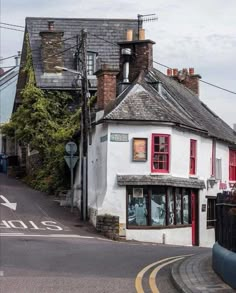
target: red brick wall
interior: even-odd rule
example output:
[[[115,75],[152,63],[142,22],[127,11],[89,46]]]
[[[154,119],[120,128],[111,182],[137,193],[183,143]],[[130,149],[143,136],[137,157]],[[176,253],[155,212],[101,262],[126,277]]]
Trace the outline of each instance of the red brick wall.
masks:
[[[97,86],[97,104],[98,110],[105,109],[109,103],[115,100],[116,98],[116,76],[119,72],[117,70],[109,69],[101,69],[101,70],[97,72],[98,85]]]
[[[123,48],[130,48],[131,50],[131,55],[129,65],[130,63],[129,77],[129,81],[132,82],[134,81],[142,70],[149,70],[153,68],[153,46],[154,42],[150,40],[140,40],[142,41],[137,41],[125,42],[119,43],[119,44],[121,48],[120,53]],[[120,71],[123,72],[123,64],[125,60],[121,53],[120,55]]]

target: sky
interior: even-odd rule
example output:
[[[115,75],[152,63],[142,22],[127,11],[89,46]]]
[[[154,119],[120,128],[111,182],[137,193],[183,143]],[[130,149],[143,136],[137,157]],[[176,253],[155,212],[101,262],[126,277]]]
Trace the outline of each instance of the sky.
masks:
[[[146,31],[146,37],[156,42],[154,46],[154,60],[170,67],[179,69],[193,67],[196,73],[201,74],[202,80],[227,89],[236,93],[236,0],[200,0],[196,1],[182,0],[147,0],[143,1],[127,0],[42,0],[0,0],[0,22],[24,26],[26,17],[56,17],[79,18],[137,18],[137,14],[148,14],[155,13],[159,20],[151,22],[144,22],[144,27]],[[232,127],[236,122],[236,94],[232,94],[200,82],[200,99],[206,104],[221,118]],[[22,48],[23,32],[1,29],[1,45],[0,56],[3,58],[17,54]],[[14,58],[3,61],[1,66],[9,66],[14,65]],[[155,67],[165,73],[165,68],[155,64]]]

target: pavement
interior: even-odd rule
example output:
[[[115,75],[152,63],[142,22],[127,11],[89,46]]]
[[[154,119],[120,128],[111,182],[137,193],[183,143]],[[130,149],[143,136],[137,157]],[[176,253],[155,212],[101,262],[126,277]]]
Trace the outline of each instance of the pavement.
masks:
[[[182,262],[178,262],[173,265],[171,275],[174,283],[179,292],[186,293],[210,293],[214,292],[219,293],[231,293],[236,291],[230,287],[213,271],[211,263],[212,263],[212,255],[211,251],[202,253],[186,258]]]

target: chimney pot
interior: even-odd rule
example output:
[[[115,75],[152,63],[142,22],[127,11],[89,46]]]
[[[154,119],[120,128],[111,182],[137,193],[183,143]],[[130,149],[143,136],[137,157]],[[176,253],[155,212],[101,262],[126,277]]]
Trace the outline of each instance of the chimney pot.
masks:
[[[173,76],[178,76],[178,70],[179,69],[175,68],[173,70]]]
[[[48,21],[48,29],[49,31],[53,31],[54,29],[54,21]]]
[[[189,75],[194,75],[194,68],[189,68]]]
[[[167,70],[167,76],[172,76],[172,70],[173,69],[169,68]]]
[[[132,41],[133,39],[133,31],[134,30],[130,29],[126,31],[128,32],[127,33],[126,37],[127,41]]]
[[[139,40],[145,40],[145,29],[139,29]]]

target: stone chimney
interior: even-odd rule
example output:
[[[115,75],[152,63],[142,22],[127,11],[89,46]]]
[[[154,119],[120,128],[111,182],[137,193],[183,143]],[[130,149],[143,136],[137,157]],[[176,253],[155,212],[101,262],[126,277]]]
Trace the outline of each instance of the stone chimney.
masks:
[[[169,77],[173,77],[174,79],[180,83],[181,83],[192,91],[199,96],[199,79],[202,77],[198,74],[195,74],[194,72],[194,68],[189,68],[189,70],[186,68],[185,68],[180,71],[176,68],[172,69],[174,70],[168,69],[167,70],[167,74]]]
[[[130,41],[119,42],[120,48],[120,72],[123,72],[123,66],[125,62],[126,64],[126,57],[122,54],[122,50],[125,49],[130,49],[131,51],[131,55],[129,61],[129,81],[132,82],[138,77],[139,73],[143,70],[149,70],[153,68],[153,44],[155,44],[156,43],[151,40],[146,40],[144,34],[143,32],[142,36],[143,40],[131,40],[131,42],[129,37],[128,39],[128,33],[126,38]],[[120,78],[123,79],[123,76]]]
[[[62,38],[64,34],[64,32],[60,31],[55,31],[54,28],[54,21],[48,21],[48,30],[46,31],[41,31],[40,34],[42,41],[42,55],[43,69],[45,73],[55,73],[59,71],[55,69],[55,66],[58,66],[63,67],[64,62],[63,61],[63,54],[60,53],[63,51],[63,43]]]
[[[98,110],[104,110],[107,106],[109,104],[116,99],[116,77],[120,71],[116,68],[109,67],[106,63],[101,68],[100,70],[99,70],[95,73],[97,77],[97,106]]]

